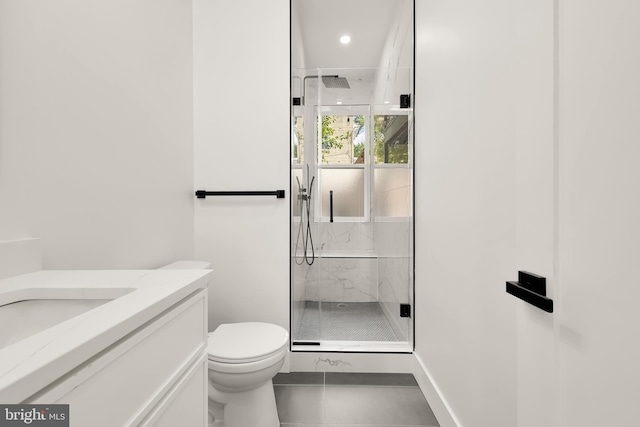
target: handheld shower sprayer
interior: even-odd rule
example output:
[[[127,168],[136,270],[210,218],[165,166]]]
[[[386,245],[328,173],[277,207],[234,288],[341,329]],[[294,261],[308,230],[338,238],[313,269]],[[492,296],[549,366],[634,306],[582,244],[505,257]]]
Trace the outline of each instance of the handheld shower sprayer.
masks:
[[[301,265],[306,262],[308,265],[312,265],[315,259],[315,251],[313,244],[310,221],[311,215],[312,190],[315,176],[313,176],[309,184],[308,191],[301,183],[298,177],[296,177],[298,185],[298,195],[296,204],[300,206],[300,224],[298,230],[296,241],[295,260],[296,264]],[[298,249],[301,243],[302,247],[302,260],[298,263]],[[307,164],[307,181],[309,178],[309,168]],[[309,248],[311,253],[311,257],[309,257]]]

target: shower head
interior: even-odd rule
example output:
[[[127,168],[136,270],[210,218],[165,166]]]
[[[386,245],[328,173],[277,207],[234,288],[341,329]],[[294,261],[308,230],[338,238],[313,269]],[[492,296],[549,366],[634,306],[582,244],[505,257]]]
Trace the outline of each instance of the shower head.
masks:
[[[330,89],[351,89],[347,79],[345,77],[341,77],[337,75],[328,75],[326,76],[322,76],[322,81],[325,88]],[[305,76],[302,82],[302,93],[301,102],[304,106],[306,83],[307,79],[318,79],[318,76]]]
[[[324,86],[331,89],[335,88],[344,89],[350,89],[350,87],[347,78],[336,76],[323,76],[322,79]]]

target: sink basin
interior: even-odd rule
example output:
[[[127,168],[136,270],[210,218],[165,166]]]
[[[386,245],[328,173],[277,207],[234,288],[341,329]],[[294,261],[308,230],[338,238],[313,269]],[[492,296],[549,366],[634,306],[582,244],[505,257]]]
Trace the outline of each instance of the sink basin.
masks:
[[[134,290],[132,289],[113,288],[107,289],[101,288],[85,289],[80,288],[70,289],[30,289],[26,292],[14,292],[4,295],[0,299],[0,326],[0,350],[63,322],[109,302]]]

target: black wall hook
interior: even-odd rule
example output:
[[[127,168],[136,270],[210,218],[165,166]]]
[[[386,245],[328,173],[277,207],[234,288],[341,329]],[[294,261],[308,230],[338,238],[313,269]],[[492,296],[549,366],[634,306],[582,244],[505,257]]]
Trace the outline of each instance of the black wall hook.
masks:
[[[547,312],[552,313],[553,311],[553,300],[546,297],[546,278],[524,271],[519,271],[518,276],[518,282],[510,281],[506,282],[506,292]]]

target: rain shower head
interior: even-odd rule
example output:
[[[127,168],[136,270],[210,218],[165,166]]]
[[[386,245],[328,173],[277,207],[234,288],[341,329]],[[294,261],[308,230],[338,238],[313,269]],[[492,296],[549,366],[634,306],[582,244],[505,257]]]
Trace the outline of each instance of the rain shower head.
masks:
[[[350,89],[350,86],[348,82],[347,78],[336,75],[329,75],[325,76],[322,76],[322,81],[325,88],[330,89]],[[318,79],[318,76],[305,76],[302,82],[302,93],[301,102],[304,106],[306,83],[307,79]],[[299,105],[298,103],[293,105]]]
[[[341,77],[337,75],[327,75],[322,77],[322,81],[325,88],[332,89],[338,88],[341,89],[351,89],[347,79],[345,77]],[[318,76],[312,76],[308,76],[304,77],[303,82],[303,90],[307,79],[318,79]]]
[[[333,88],[346,89],[350,89],[350,87],[347,78],[336,76],[322,76],[322,80],[325,88],[335,89]]]

